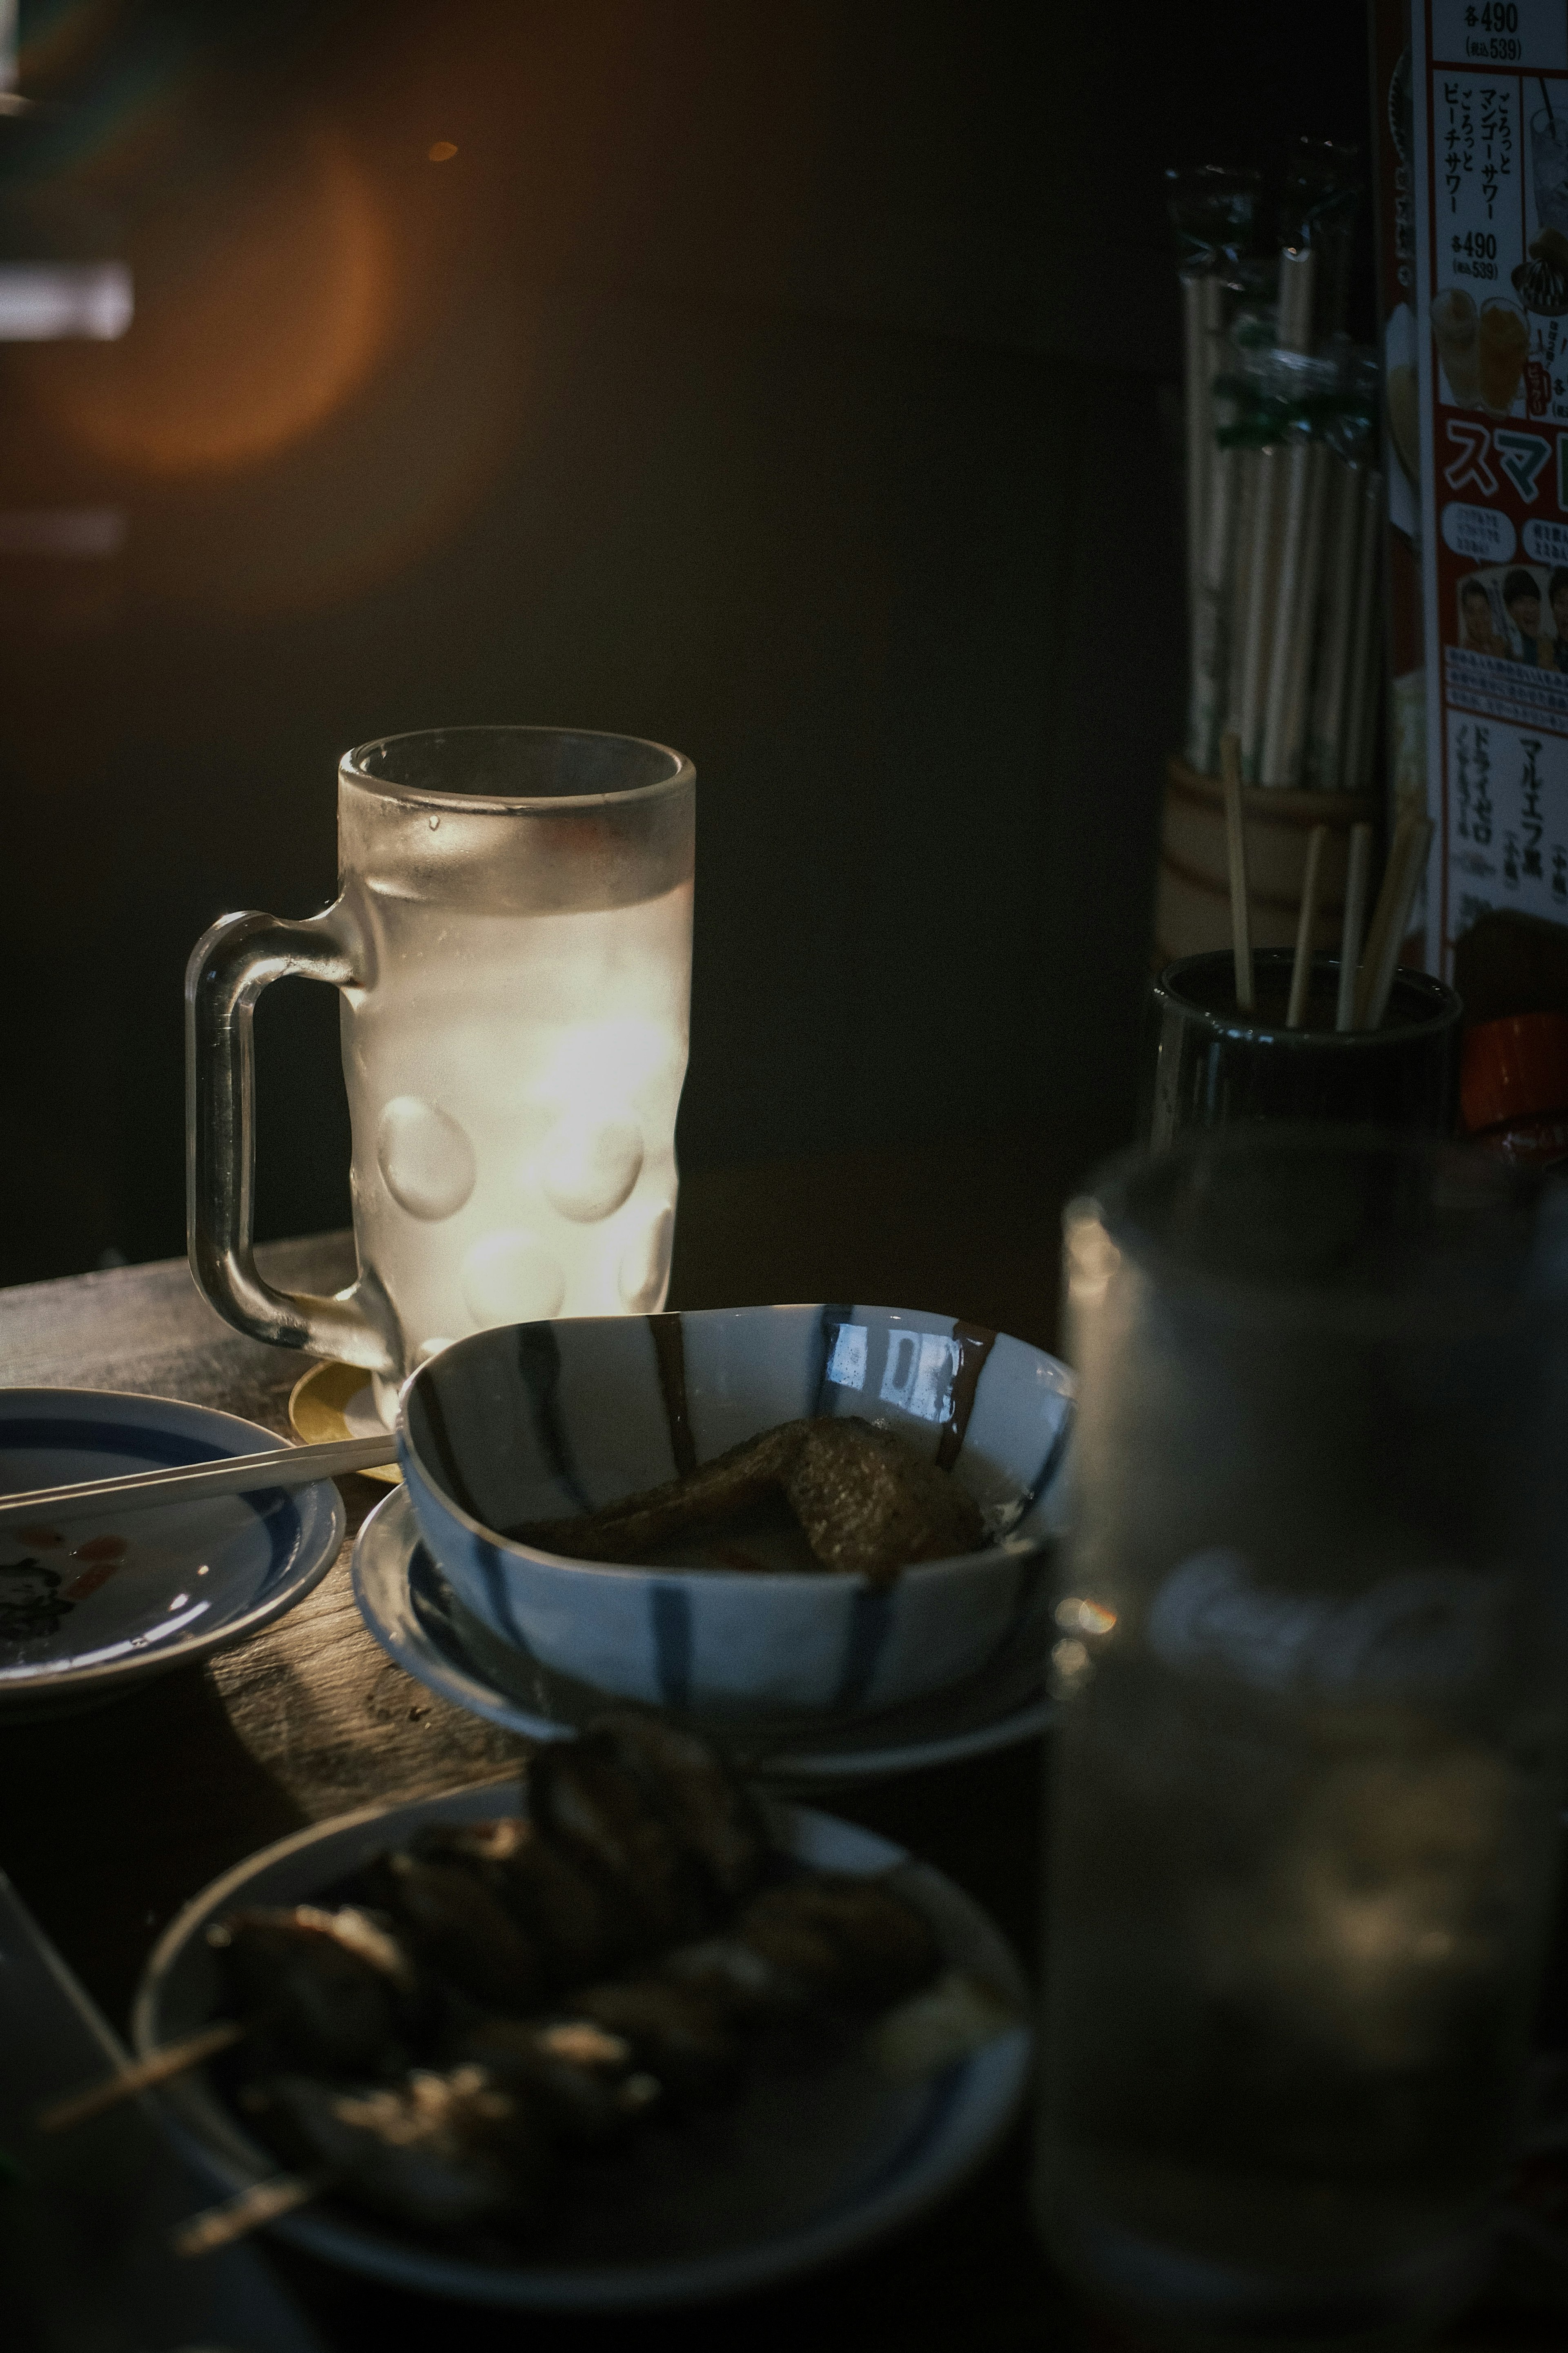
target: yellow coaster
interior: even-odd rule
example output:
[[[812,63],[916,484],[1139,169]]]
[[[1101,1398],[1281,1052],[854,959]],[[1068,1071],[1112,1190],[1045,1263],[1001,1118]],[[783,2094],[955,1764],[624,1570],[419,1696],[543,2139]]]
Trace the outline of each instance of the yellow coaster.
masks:
[[[304,1443],[340,1440],[369,1432],[366,1427],[374,1414],[369,1376],[362,1369],[330,1359],[313,1366],[294,1387],[289,1400],[289,1417],[294,1432]],[[401,1483],[401,1472],[395,1461],[357,1474],[394,1485]],[[347,1417],[348,1408],[363,1398],[355,1420],[358,1427],[351,1429]]]

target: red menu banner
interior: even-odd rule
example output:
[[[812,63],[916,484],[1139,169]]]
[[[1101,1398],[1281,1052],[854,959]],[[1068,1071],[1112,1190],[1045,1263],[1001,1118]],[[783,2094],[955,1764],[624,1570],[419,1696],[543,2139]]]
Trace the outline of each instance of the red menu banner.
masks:
[[[1427,798],[1436,830],[1427,882],[1427,960],[1448,976],[1456,941],[1486,912],[1505,907],[1568,923],[1568,0],[1414,0],[1410,74],[1414,140],[1420,515],[1425,616]],[[1390,366],[1390,435],[1399,451],[1400,401]]]

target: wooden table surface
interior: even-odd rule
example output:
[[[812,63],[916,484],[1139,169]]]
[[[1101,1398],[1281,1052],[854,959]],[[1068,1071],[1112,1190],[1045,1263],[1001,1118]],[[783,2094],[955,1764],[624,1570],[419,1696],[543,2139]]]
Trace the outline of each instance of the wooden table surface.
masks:
[[[224,1868],[308,1820],[492,1778],[514,1767],[524,1744],[427,1693],[385,1656],[363,1627],[350,1593],[346,1547],[329,1576],[294,1611],[246,1644],[89,1713],[0,1729],[0,1864],[89,1990],[119,2027],[150,1946],[179,1907]],[[687,1308],[767,1299],[847,1297],[952,1312],[1048,1345],[1054,1329],[1060,1201],[1079,1171],[1042,1146],[1002,1140],[921,1155],[895,1152],[728,1172],[685,1185],[671,1303]],[[678,2340],[695,2353],[730,2353],[738,2338],[782,2349],[831,2330],[943,2347],[980,2327],[989,2348],[1090,2341],[1037,2253],[1026,2216],[1026,2137],[1022,2131],[977,2179],[921,2225],[819,2277],[713,2307],[608,2320],[489,2314],[376,2287],[270,2242],[268,2253],[335,2353],[460,2334],[466,2348],[597,2347]],[[118,1388],[222,1406],[285,1433],[288,1395],[307,1360],[234,1334],[196,1293],[180,1261],[0,1291],[0,1381]],[[1032,1743],[966,1764],[844,1786],[823,1803],[917,1850],[978,1897],[1033,1963],[1038,1875],[1040,1744]],[[353,1277],[351,1238],[338,1234],[275,1246],[262,1257],[271,1279],[291,1288],[330,1292]],[[1488,2320],[1464,2341],[1547,2352],[1564,2325]],[[353,1477],[342,1482],[352,1533],[385,1489]]]

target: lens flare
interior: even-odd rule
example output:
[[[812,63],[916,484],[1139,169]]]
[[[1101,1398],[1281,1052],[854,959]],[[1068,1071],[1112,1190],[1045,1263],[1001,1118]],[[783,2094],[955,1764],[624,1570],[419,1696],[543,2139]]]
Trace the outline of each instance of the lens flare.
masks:
[[[380,356],[388,330],[393,288],[392,239],[374,186],[341,136],[318,121],[276,148],[239,181],[221,180],[148,242],[146,257],[134,255],[139,312],[110,370],[85,375],[38,354],[34,373],[58,422],[95,455],[145,478],[184,478],[229,472],[276,456],[318,430],[353,397]]]

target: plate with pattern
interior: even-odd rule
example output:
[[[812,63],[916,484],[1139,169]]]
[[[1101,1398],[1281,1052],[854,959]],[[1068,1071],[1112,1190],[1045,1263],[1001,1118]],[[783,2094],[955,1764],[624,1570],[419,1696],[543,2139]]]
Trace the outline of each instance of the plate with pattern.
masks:
[[[777,2284],[862,2248],[911,2221],[985,2162],[1018,2115],[1030,2069],[1029,1989],[1016,1955],[988,1915],[948,1878],[879,1836],[822,1812],[765,1800],[774,1853],[808,1868],[878,1876],[924,1915],[935,1931],[947,1971],[984,1989],[990,2004],[983,2039],[950,2057],[938,2045],[922,2069],[891,2071],[868,2033],[837,2043],[805,2065],[753,2069],[735,2104],[649,2136],[641,2158],[620,2168],[608,2190],[565,2203],[529,2254],[488,2260],[426,2242],[321,2200],[270,2225],[316,2256],[395,2285],[491,2306],[603,2313],[700,2301]],[[151,1957],[132,2016],[133,2045],[144,2055],[211,2022],[219,1984],[205,1930],[236,1908],[330,1900],[334,1885],[429,1824],[479,1820],[521,1810],[524,1791],[513,1779],[316,1824],[248,1859],[202,1893],[172,1925]],[[192,2073],[156,2095],[184,2151],[218,2198],[231,2197],[278,2174],[278,2163],[204,2073]]]
[[[0,1717],[50,1714],[97,1704],[136,1683],[245,1639],[290,1609],[321,1580],[337,1556],[346,1528],[344,1507],[331,1481],[300,1489],[261,1488],[252,1493],[128,1509],[101,1502],[84,1513],[50,1512],[26,1525],[0,1526]],[[10,1493],[259,1451],[278,1446],[276,1433],[226,1412],[162,1398],[89,1389],[0,1390],[0,1493]]]

